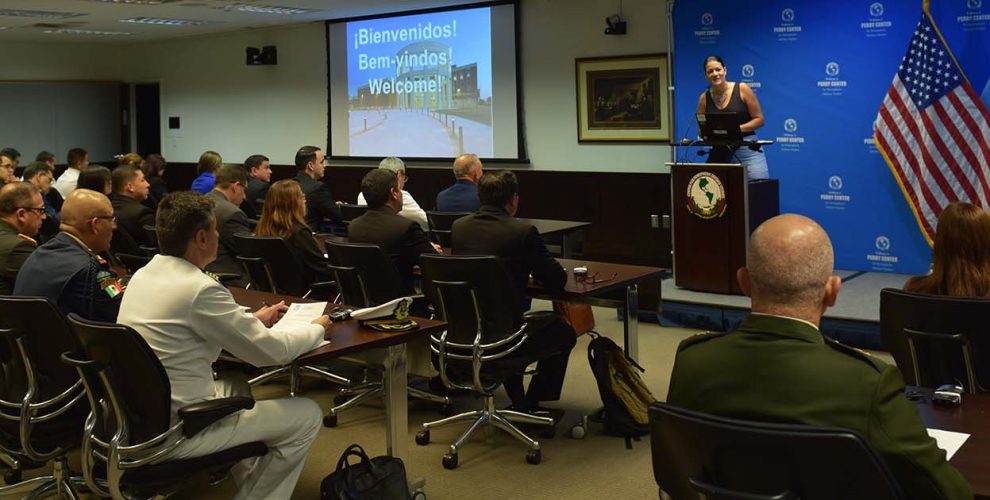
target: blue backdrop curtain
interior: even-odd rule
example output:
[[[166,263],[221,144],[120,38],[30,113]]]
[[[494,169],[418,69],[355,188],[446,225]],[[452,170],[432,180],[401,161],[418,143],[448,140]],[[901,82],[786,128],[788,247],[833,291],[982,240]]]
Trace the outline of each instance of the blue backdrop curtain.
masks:
[[[882,101],[892,81],[922,10],[922,1],[893,1],[835,0],[828,2],[808,2],[761,0],[685,0],[674,3],[674,132],[678,138],[697,136],[695,112],[699,94],[707,88],[702,61],[710,54],[721,55],[728,67],[728,80],[746,82],[755,89],[767,120],[758,137],[778,142],[766,149],[771,177],[780,180],[781,211],[805,214],[819,222],[829,234],[835,247],[837,268],[917,274],[927,271],[931,252],[896,181],[872,141],[872,126]],[[930,12],[977,93],[990,85],[990,0],[932,0]],[[678,160],[699,161],[699,157],[687,147],[677,150]]]

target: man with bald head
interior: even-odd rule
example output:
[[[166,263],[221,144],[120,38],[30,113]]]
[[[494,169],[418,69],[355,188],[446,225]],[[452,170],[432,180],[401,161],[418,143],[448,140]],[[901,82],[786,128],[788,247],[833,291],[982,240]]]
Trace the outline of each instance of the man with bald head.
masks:
[[[668,403],[703,412],[742,419],[846,428],[863,435],[884,458],[908,498],[928,499],[973,498],[965,479],[946,461],[945,454],[928,435],[915,407],[904,395],[905,386],[899,370],[859,350],[849,347],[822,335],[818,328],[823,312],[835,303],[842,280],[833,273],[833,250],[826,232],[810,218],[787,213],[766,221],[752,233],[745,266],[736,273],[742,290],[752,299],[752,312],[733,333],[705,333],[684,340],[678,348],[668,394]],[[697,495],[689,492],[667,491],[674,498],[693,498]]]
[[[66,314],[75,313],[87,319],[98,321],[116,322],[123,287],[107,263],[99,254],[109,249],[116,221],[110,200],[101,193],[86,189],[76,189],[70,193],[62,206],[60,232],[53,238],[36,249],[23,265],[14,288],[14,295],[27,296],[44,296]]]
[[[483,164],[477,155],[468,153],[459,156],[454,160],[453,169],[456,180],[456,184],[438,193],[436,201],[436,210],[444,212],[475,212],[482,206],[478,196],[478,182],[483,174]]]

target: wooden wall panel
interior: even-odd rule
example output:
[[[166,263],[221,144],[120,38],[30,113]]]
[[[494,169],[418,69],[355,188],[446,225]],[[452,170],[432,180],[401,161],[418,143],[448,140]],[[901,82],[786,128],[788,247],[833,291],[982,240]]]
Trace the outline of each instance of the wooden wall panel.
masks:
[[[520,182],[520,206],[518,216],[525,217],[589,221],[594,224],[586,231],[582,257],[586,259],[671,267],[671,237],[669,229],[651,229],[650,215],[670,214],[670,175],[664,174],[515,170]],[[424,209],[432,209],[438,192],[452,184],[454,179],[450,169],[409,167],[407,171],[410,180],[406,188]],[[330,166],[324,180],[329,183],[335,199],[348,202],[356,201],[361,179],[371,167]],[[187,189],[195,177],[195,163],[169,163],[165,176],[171,190]],[[273,181],[293,177],[296,169],[290,165],[273,165]]]

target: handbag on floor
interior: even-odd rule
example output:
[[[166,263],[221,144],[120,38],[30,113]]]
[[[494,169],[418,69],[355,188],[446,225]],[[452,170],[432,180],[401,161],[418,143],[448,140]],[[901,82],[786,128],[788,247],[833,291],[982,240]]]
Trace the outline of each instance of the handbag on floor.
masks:
[[[326,500],[414,500],[425,499],[425,494],[417,492],[415,497],[409,494],[407,477],[402,459],[386,456],[370,458],[359,444],[352,444],[347,448],[339,459],[335,470],[322,480],[320,488],[321,499]],[[357,463],[350,463],[349,457],[358,457]]]
[[[578,336],[594,330],[595,326],[595,319],[590,305],[559,300],[552,301],[554,311],[560,314],[563,321],[572,327]]]

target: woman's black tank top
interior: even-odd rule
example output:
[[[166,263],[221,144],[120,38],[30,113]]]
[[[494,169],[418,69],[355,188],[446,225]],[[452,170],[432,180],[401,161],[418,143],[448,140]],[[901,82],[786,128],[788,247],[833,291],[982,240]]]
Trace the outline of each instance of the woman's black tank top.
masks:
[[[716,105],[710,88],[706,93],[706,111],[719,112],[736,112],[739,119],[739,125],[747,122],[751,120],[751,116],[746,105],[741,98],[740,91],[740,83],[735,83],[731,92],[727,106],[720,110]],[[744,136],[753,135],[754,132],[744,133]]]

